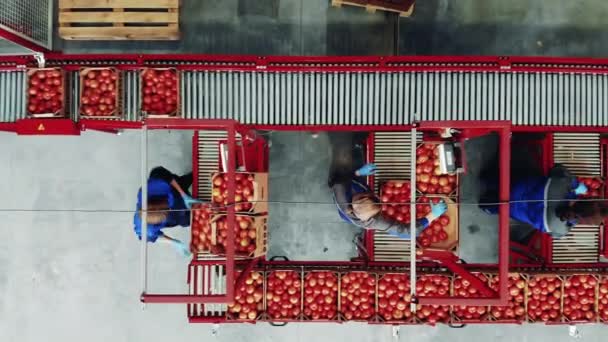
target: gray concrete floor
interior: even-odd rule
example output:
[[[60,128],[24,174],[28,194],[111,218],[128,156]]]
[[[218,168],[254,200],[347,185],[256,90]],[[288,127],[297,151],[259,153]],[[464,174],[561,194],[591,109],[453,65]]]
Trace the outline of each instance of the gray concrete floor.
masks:
[[[269,209],[269,231],[270,241],[268,256],[285,256],[292,260],[348,260],[356,255],[353,240],[357,228],[342,221],[339,217],[327,184],[328,174],[331,162],[331,147],[327,133],[321,133],[314,139],[309,132],[274,132],[269,137],[270,145],[270,165],[269,192],[271,203]]]
[[[418,1],[412,17],[399,19],[396,15],[379,12],[371,14],[360,8],[344,6],[340,8],[331,7],[328,0],[225,0],[220,2],[213,0],[182,0],[181,20],[182,40],[175,42],[93,42],[63,41],[56,36],[54,44],[56,49],[68,52],[122,52],[143,53],[147,52],[170,53],[185,52],[219,54],[302,55],[390,55],[394,54],[439,55],[540,55],[605,57],[608,53],[608,37],[604,33],[608,6],[604,0],[483,0],[430,0]]]
[[[153,305],[141,312],[139,304],[139,250],[132,228],[132,211],[139,180],[139,132],[127,132],[119,137],[100,133],[86,133],[81,137],[20,137],[0,133],[0,145],[5,147],[0,155],[0,204],[2,223],[0,231],[0,341],[154,341],[207,340],[211,338],[211,327],[207,325],[187,325],[184,305]],[[373,55],[404,54],[604,56],[608,54],[607,35],[603,34],[608,5],[604,0],[571,1],[567,0],[458,0],[419,0],[413,18],[397,20],[397,16],[380,13],[370,14],[359,8],[331,8],[326,0],[264,0],[245,7],[245,1],[186,0],[182,11],[183,39],[178,42],[56,42],[55,47],[70,52],[179,52],[280,55]],[[216,339],[220,341],[299,341],[303,340],[334,341],[347,339],[353,341],[468,341],[477,337],[498,341],[566,341],[571,339],[566,327],[524,326],[472,326],[456,330],[445,327],[402,327],[400,339],[391,339],[391,327],[354,324],[292,324],[282,328],[272,328],[267,325],[223,325]],[[186,292],[186,262],[167,246],[151,246],[150,251],[150,289],[155,291]],[[162,163],[178,173],[190,169],[190,143],[188,134],[173,132],[152,132],[150,140],[150,167]],[[316,141],[309,141],[303,133],[297,140],[302,146],[286,146],[304,158],[317,148],[323,164],[328,162],[322,136]],[[298,189],[294,174],[298,164],[281,166],[273,162],[272,169],[284,169],[285,175],[276,174],[274,182]],[[582,341],[605,341],[606,326],[581,326]],[[304,257],[310,245],[271,246],[271,252]],[[327,199],[320,183],[300,190],[322,200]],[[317,209],[319,218],[338,224],[328,211]],[[270,193],[275,198],[298,199],[285,194],[296,193],[287,188],[285,193]],[[187,229],[173,229],[174,236],[186,238]],[[322,176],[323,171],[307,167],[307,174]],[[69,210],[44,213],[40,209]],[[271,221],[273,232],[281,226]],[[283,155],[278,147],[272,155]],[[113,212],[93,213],[101,209]],[[277,147],[282,138],[276,135]]]

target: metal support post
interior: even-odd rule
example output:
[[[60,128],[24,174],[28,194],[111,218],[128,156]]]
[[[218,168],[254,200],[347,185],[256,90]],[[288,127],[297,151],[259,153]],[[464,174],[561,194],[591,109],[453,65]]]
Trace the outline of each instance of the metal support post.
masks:
[[[417,131],[414,125],[411,130],[411,140],[410,182],[410,211],[411,215],[410,226],[410,292],[412,300],[410,304],[410,308],[412,312],[416,313],[416,300],[415,302],[416,294],[416,133]]]

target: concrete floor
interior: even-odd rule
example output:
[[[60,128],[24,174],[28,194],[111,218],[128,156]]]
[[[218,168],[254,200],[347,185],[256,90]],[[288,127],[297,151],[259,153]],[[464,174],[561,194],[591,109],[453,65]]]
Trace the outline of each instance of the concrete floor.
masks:
[[[332,154],[329,137],[326,133],[321,133],[314,139],[309,132],[275,132],[268,138],[271,142],[269,192],[271,203],[269,209],[269,231],[270,241],[268,256],[285,256],[292,260],[347,260],[357,255],[352,240],[359,229],[342,221],[339,217],[327,184]]]
[[[383,55],[400,54],[433,55],[538,55],[603,57],[608,55],[608,37],[604,33],[608,4],[602,0],[483,0],[430,0],[418,1],[412,17],[398,20],[396,15],[379,12],[371,14],[360,8],[344,6],[340,8],[331,7],[328,0],[224,0],[220,2],[213,0],[182,0],[181,22],[182,40],[175,42],[115,42],[111,43],[64,41],[56,36],[54,44],[56,49],[68,52],[152,52],[165,53],[188,52],[216,54],[305,55]]]
[[[5,147],[0,156],[0,210],[4,224],[0,225],[0,334],[0,341],[155,341],[206,340],[212,337],[209,325],[187,325],[183,305],[149,306],[141,312],[139,302],[139,250],[131,225],[135,194],[139,183],[139,132],[127,132],[119,137],[100,133],[86,133],[81,137],[20,137],[0,133],[0,145]],[[102,43],[64,42],[56,39],[55,47],[70,52],[187,52],[206,53],[320,55],[452,54],[602,56],[608,55],[608,36],[604,34],[608,5],[605,1],[533,0],[431,0],[419,1],[413,18],[397,20],[397,16],[380,13],[370,14],[359,8],[330,8],[327,0],[264,0],[245,7],[245,1],[186,0],[182,12],[183,38],[180,42]],[[498,341],[570,341],[567,327],[523,326],[470,326],[465,329],[402,327],[400,338],[393,340],[390,327],[354,324],[291,324],[283,328],[270,328],[267,324],[222,326],[216,339],[220,341],[250,340],[259,341],[349,340],[354,341],[468,341],[477,337]],[[150,251],[150,291],[185,292],[186,262],[167,246],[151,246]],[[178,174],[190,168],[190,142],[187,134],[174,132],[151,132],[149,167],[162,163]],[[318,141],[309,141],[303,133],[297,140],[302,146],[286,146],[306,157],[317,147],[322,162],[327,163],[327,150],[321,146],[326,137],[320,136]],[[605,341],[606,326],[580,326],[583,341]],[[272,244],[271,252],[288,254],[293,257],[305,254],[309,246],[293,245],[282,251]],[[326,199],[320,183],[303,190],[321,200]],[[285,187],[289,187],[297,166],[284,166]],[[173,229],[173,235],[184,239],[188,234],[187,229]],[[285,194],[271,190],[272,197],[289,199],[287,189]],[[305,170],[311,174],[323,175],[324,168]],[[337,224],[327,211],[318,216]],[[42,213],[40,209],[69,210]],[[280,149],[273,149],[273,155],[281,154]],[[113,212],[89,212],[105,209]],[[271,222],[273,231],[279,226]]]

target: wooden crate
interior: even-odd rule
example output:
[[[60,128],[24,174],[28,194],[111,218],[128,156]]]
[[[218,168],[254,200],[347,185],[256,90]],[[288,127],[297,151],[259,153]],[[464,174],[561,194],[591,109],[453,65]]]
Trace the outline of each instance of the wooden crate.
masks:
[[[373,13],[377,10],[384,11],[395,12],[404,17],[409,17],[413,13],[415,0],[331,0],[332,6],[336,7],[340,7],[344,5],[356,6],[365,8],[367,12]]]
[[[179,27],[179,0],[59,0],[59,34],[61,38],[72,40],[178,40],[180,36]]]

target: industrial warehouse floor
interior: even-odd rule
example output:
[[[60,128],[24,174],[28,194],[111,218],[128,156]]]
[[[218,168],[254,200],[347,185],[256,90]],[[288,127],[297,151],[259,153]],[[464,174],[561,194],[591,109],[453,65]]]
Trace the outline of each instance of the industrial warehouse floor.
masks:
[[[140,183],[139,132],[126,132],[120,136],[88,132],[79,137],[20,137],[0,133],[0,210],[0,341],[20,342],[39,341],[232,341],[468,341],[481,338],[491,341],[571,341],[567,327],[488,325],[454,329],[446,327],[403,326],[399,338],[393,337],[391,327],[362,324],[293,324],[280,328],[272,328],[267,324],[222,326],[214,339],[210,325],[188,325],[184,305],[149,305],[143,312],[139,303],[139,249],[132,227],[132,210],[135,205],[135,194]],[[182,14],[183,41],[167,43],[56,42],[56,48],[69,52],[180,52],[250,54],[320,55],[421,54],[607,56],[608,52],[605,18],[608,13],[606,0],[571,1],[567,0],[426,0],[418,2],[413,18],[402,18],[396,30],[396,16],[380,13],[370,14],[359,8],[330,8],[327,0],[259,0],[253,9],[250,1],[184,0]],[[153,245],[150,249],[149,291],[186,292],[186,261],[166,245]],[[160,164],[177,173],[189,171],[191,142],[184,132],[150,132],[149,167]],[[326,253],[346,253],[350,251],[335,249],[334,238],[343,245],[346,235],[334,236],[333,232],[321,231],[317,235],[307,230],[301,240],[317,237],[319,245],[302,245],[273,242],[270,252],[294,257],[311,247]],[[308,174],[323,176],[329,163],[327,150],[318,156],[323,168],[313,169],[307,161],[285,160],[286,165],[272,164],[271,171],[295,172],[303,167]],[[303,132],[296,141],[298,147],[282,145],[307,156],[328,137],[321,136],[314,141]],[[583,341],[605,341],[608,326],[579,326]],[[275,189],[273,196],[297,194],[294,174],[284,174],[285,189]],[[320,183],[305,189],[322,200],[326,199]],[[311,218],[337,220],[328,212],[317,208]],[[288,209],[301,218],[310,214],[310,206]],[[172,234],[186,239],[188,230],[176,228]],[[280,239],[292,241],[300,237],[286,236]]]

